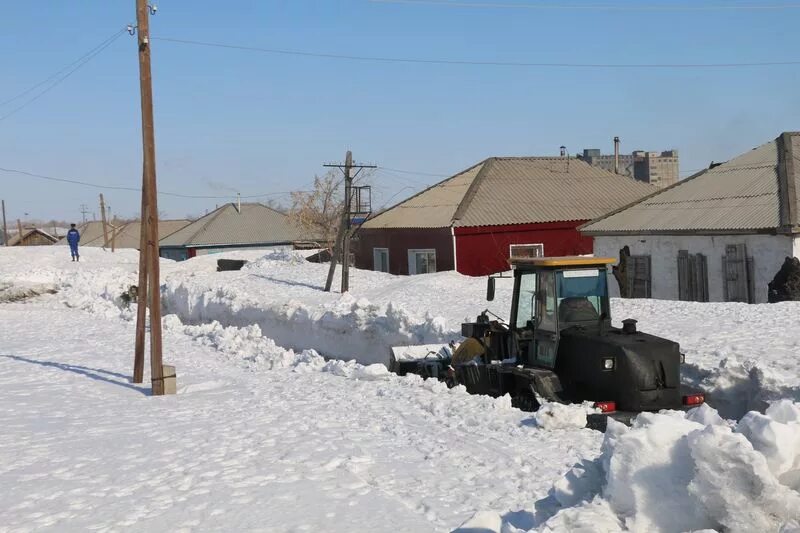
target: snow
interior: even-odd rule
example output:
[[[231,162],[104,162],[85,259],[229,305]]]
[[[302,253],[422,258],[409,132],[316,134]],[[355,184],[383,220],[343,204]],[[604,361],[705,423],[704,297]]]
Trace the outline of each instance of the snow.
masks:
[[[416,531],[449,531],[483,505],[512,512],[545,495],[550,485],[576,461],[598,452],[602,436],[589,430],[547,431],[536,426],[530,415],[511,408],[510,400],[468,395],[462,387],[450,389],[438,382],[390,374],[382,364],[364,366],[354,361],[328,360],[312,349],[294,350],[275,343],[255,324],[223,327],[220,323],[184,324],[176,314],[164,318],[165,363],[177,365],[178,395],[157,398],[147,397],[148,386],[130,384],[134,332],[133,309],[122,309],[117,297],[135,280],[136,256],[87,249],[80,265],[35,250],[7,255],[0,249],[0,281],[16,284],[54,283],[60,292],[0,306],[0,428],[0,523],[0,530],[119,530]],[[165,272],[182,265],[163,262]]]
[[[397,377],[385,368],[392,345],[459,341],[460,323],[487,308],[503,317],[510,306],[510,286],[499,283],[495,302],[484,302],[484,281],[450,272],[408,278],[354,270],[349,295],[321,291],[328,265],[307,264],[294,253],[241,252],[197,258],[181,263],[162,260],[165,362],[178,368],[178,395],[160,398],[147,397],[147,387],[130,383],[135,305],[126,309],[119,296],[137,281],[138,254],[131,250],[84,249],[79,264],[57,247],[0,249],[0,303],[0,379],[0,486],[12,488],[0,492],[0,530],[110,530],[441,531],[534,531],[797,531],[800,527],[800,360],[800,304],[749,305],[627,300],[612,300],[614,321],[635,316],[642,330],[676,340],[687,354],[684,381],[705,389],[709,404],[688,412],[644,413],[630,428],[611,422],[605,435],[584,429],[588,406],[547,404],[535,415],[512,409],[510,398],[480,397],[417,376]],[[251,260],[241,272],[215,272],[219,256]]]

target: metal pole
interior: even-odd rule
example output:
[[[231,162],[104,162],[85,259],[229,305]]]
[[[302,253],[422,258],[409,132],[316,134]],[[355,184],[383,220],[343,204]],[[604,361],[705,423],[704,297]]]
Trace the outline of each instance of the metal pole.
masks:
[[[146,184],[147,212],[142,215],[147,228],[146,257],[149,279],[151,370],[152,394],[156,396],[164,394],[162,355],[162,341],[160,289],[157,188],[155,157],[155,145],[151,65],[151,53],[149,33],[149,8],[146,0],[136,0],[137,12],[137,30],[139,51],[140,84],[141,100],[144,172],[144,179]]]

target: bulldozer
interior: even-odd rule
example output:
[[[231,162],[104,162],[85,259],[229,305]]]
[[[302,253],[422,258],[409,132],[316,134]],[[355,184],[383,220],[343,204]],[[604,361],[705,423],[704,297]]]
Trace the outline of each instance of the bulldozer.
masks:
[[[444,381],[450,386],[463,385],[471,393],[495,396],[511,395],[513,407],[534,412],[544,401],[568,403],[591,402],[598,412],[588,415],[587,426],[604,431],[608,416],[628,424],[639,412],[693,408],[705,402],[703,393],[681,385],[680,368],[685,358],[676,342],[639,331],[635,319],[623,319],[621,328],[612,326],[606,272],[616,259],[579,256],[518,258],[511,259],[513,290],[510,318],[507,322],[486,310],[475,321],[461,324],[464,341],[443,346],[393,347],[390,368],[400,375],[411,373]],[[503,276],[489,276],[486,300],[494,300],[496,279]]]

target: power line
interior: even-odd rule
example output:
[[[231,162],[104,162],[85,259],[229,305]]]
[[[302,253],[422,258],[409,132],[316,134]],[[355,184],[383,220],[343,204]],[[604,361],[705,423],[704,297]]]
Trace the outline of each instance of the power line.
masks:
[[[582,63],[560,62],[527,62],[505,61],[461,60],[397,57],[351,55],[313,52],[218,43],[166,37],[153,37],[154,40],[191,45],[247,51],[271,54],[329,59],[371,62],[415,64],[477,66],[541,68],[607,69],[694,69],[793,66],[800,65],[800,60],[753,62],[721,63]]]
[[[502,3],[478,2],[455,0],[367,0],[372,3],[411,5],[426,5],[446,7],[469,8],[518,9],[547,10],[566,10],[575,11],[580,10],[603,11],[714,11],[722,10],[735,11],[774,11],[800,8],[800,4],[768,4],[764,5],[752,4],[716,4],[703,6],[693,5],[661,5],[657,4],[641,5],[632,4],[628,5],[618,4],[565,4],[543,3]]]
[[[89,62],[107,48],[126,31],[123,29],[116,33],[102,44],[97,47],[77,61],[67,72],[59,77],[56,77],[54,81],[42,91],[19,106],[4,115],[0,116],[0,121],[4,120],[17,113],[43,96],[68,78],[78,70]],[[46,82],[41,83],[9,100],[6,103],[10,102],[31,91]]]
[[[80,62],[96,51],[104,45],[115,38],[122,33],[124,29],[113,34],[94,47],[77,59],[64,67],[50,76],[41,81],[18,94],[6,100],[0,102],[0,107],[4,106],[28,94],[43,85],[49,82],[68,70],[73,66]]]
[[[421,176],[440,177],[446,178],[451,176],[450,175],[437,173],[425,172],[407,170],[397,169],[386,167],[379,166],[378,169],[383,170],[405,174]]]
[[[73,179],[49,176],[33,173],[21,170],[4,168],[0,167],[0,172],[13,173],[35,178],[51,181],[91,187],[103,190],[116,190],[137,192],[141,192],[141,188],[121,186],[104,185]],[[229,199],[236,197],[233,195],[224,196],[204,195],[189,195],[178,193],[159,191],[158,195],[192,199]],[[284,191],[263,194],[243,195],[240,197],[246,199],[285,195],[295,192],[309,192],[307,191]]]

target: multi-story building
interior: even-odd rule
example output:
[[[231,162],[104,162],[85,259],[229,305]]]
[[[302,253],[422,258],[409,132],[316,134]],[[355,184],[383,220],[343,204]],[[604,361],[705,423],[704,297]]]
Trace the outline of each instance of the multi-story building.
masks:
[[[677,149],[668,151],[658,152],[635,151],[631,154],[622,154],[618,155],[619,163],[619,173],[656,186],[661,188],[676,184],[679,180],[679,158]],[[602,155],[599,149],[586,149],[578,157],[592,165],[611,172],[615,172],[615,155]]]

